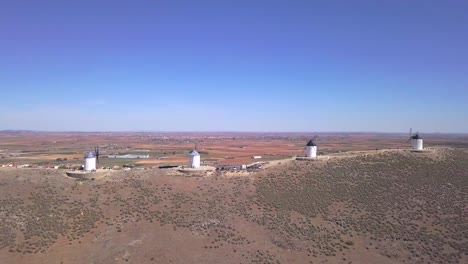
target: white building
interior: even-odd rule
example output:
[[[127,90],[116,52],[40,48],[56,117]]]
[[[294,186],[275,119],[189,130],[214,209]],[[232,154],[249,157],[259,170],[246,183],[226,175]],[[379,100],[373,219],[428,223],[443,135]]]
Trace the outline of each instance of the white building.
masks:
[[[190,155],[189,166],[192,168],[199,168],[200,166],[200,154],[195,150],[194,150],[188,155]]]
[[[317,156],[317,147],[314,141],[312,139],[307,143],[306,148],[306,156],[309,158],[316,158]]]
[[[412,149],[418,151],[422,151],[423,149],[423,139],[416,133],[415,135],[411,136],[411,141]]]
[[[96,169],[96,157],[95,153],[94,153],[90,151],[90,152],[87,153],[84,158],[84,170],[87,171],[95,171]]]

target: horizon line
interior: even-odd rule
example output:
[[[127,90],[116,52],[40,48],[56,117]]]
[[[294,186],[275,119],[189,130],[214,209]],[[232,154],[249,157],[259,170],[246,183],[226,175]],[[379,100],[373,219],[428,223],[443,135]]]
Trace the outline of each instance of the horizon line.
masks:
[[[109,130],[107,131],[103,130],[99,131],[69,130],[45,130],[23,129],[2,129],[0,133],[11,132],[23,132],[46,133],[168,133],[166,134],[173,133],[249,133],[266,134],[270,133],[275,134],[311,134],[315,133],[319,134],[334,133],[362,134],[408,134],[408,131],[404,132],[392,132],[370,131],[247,131],[249,130],[241,131],[217,130],[183,131],[175,131],[141,130]],[[419,132],[419,134],[451,134],[468,135],[468,132]]]

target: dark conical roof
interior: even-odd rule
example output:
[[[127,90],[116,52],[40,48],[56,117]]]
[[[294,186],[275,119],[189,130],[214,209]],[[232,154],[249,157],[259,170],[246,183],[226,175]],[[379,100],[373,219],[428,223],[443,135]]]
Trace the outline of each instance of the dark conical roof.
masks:
[[[310,139],[306,146],[316,146],[315,142],[313,140],[312,138],[311,141]]]
[[[199,156],[200,155],[196,150],[192,150],[194,151],[191,151],[189,155],[192,156]]]
[[[417,132],[415,135],[411,136],[411,139],[422,139]]]

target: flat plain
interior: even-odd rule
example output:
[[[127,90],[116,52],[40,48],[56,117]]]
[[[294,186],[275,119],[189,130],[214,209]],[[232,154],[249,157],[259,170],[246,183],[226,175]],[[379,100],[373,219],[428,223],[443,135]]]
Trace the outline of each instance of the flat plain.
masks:
[[[95,146],[100,146],[101,158],[100,166],[111,167],[115,165],[130,164],[147,167],[162,165],[188,165],[188,153],[197,145],[203,161],[207,164],[216,165],[242,164],[253,162],[252,156],[261,156],[260,161],[279,160],[305,154],[305,145],[312,137],[317,137],[318,155],[326,155],[340,152],[373,150],[380,149],[404,149],[409,147],[407,134],[363,133],[229,133],[149,133],[111,132],[106,133],[64,132],[0,131],[0,164],[14,163],[45,167],[52,167],[57,165],[70,166],[78,166],[83,164],[83,158],[86,152],[94,150]],[[448,147],[468,147],[468,134],[423,134],[427,147],[443,146]],[[106,156],[111,154],[140,154],[149,155],[149,159],[110,159]]]
[[[63,171],[45,168],[0,168],[0,263],[468,263],[468,152],[465,135],[426,135],[425,140],[427,151],[420,153],[408,151],[404,135],[360,134],[318,134],[319,153],[330,158],[314,161],[295,161],[284,158],[303,154],[304,145],[313,134],[165,134],[67,134],[55,133],[35,134],[28,132],[1,135],[0,144],[5,162],[58,162],[55,157],[68,157],[67,162],[80,162],[85,150],[97,144],[129,152],[149,150],[152,156],[173,154],[170,163],[186,161],[186,154],[195,143],[220,163],[249,161],[251,155],[260,155],[279,160],[262,170],[245,174],[218,171],[210,175],[200,174],[185,175],[169,170],[159,170],[147,165],[137,170],[118,170],[94,180],[80,180],[67,177]],[[237,158],[223,159],[229,155]]]

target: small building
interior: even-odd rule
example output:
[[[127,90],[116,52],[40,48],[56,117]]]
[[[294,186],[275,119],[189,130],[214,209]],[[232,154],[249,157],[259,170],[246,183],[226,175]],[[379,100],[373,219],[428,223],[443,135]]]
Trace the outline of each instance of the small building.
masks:
[[[253,159],[260,159],[263,157],[261,156],[252,156]]]
[[[189,167],[192,168],[199,168],[200,166],[200,154],[195,150],[194,150],[190,152],[189,157],[190,155],[189,163]]]
[[[218,165],[220,166],[216,166],[216,170],[226,171],[239,170],[240,170],[241,167],[237,165]]]
[[[306,156],[309,158],[315,158],[317,157],[316,152],[317,154],[317,146],[313,139],[310,139],[306,146]]]
[[[96,157],[95,153],[90,151],[90,152],[87,153],[84,158],[84,170],[87,171],[95,171],[96,169]]]

